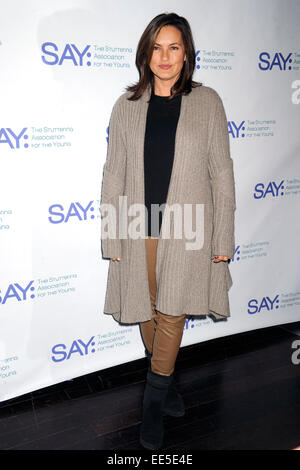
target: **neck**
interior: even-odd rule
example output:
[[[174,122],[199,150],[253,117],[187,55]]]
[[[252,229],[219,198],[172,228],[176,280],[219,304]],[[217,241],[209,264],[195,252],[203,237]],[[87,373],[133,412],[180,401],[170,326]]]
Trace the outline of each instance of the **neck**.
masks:
[[[157,83],[156,83],[154,83],[154,94],[160,96],[170,96],[171,92],[171,88],[173,85],[173,83],[170,87],[170,84],[168,84],[164,86],[163,87],[160,82],[159,87]]]

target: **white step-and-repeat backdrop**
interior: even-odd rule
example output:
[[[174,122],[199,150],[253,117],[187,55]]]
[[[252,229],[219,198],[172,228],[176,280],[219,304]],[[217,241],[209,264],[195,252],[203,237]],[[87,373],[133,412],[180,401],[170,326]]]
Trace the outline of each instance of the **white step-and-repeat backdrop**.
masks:
[[[99,203],[103,165],[106,157],[108,126],[112,106],[127,84],[135,82],[138,77],[135,61],[137,43],[145,27],[153,17],[162,12],[174,12],[188,19],[195,39],[197,67],[194,79],[216,89],[221,96],[226,110],[236,181],[236,253],[229,265],[234,285],[230,288],[231,318],[226,322],[213,323],[210,319],[189,318],[184,331],[182,346],[248,330],[297,321],[300,317],[299,218],[300,186],[300,2],[275,0],[185,0],[141,2],[137,0],[107,2],[100,0],[13,0],[1,3],[0,30],[0,79],[1,93],[0,118],[0,402],[70,378],[144,357],[144,349],[137,325],[121,326],[103,311],[108,264],[101,256]]]

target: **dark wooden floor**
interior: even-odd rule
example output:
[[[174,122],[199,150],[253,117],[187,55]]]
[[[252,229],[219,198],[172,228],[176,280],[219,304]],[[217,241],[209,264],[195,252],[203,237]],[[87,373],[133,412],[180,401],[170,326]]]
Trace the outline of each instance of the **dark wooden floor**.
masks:
[[[176,365],[176,378],[186,405],[186,415],[180,418],[164,417],[165,427],[165,444],[163,450],[219,450],[223,449],[244,450],[288,450],[300,445],[300,365],[294,365],[291,360],[293,340],[300,339],[300,322],[292,324],[267,328],[216,339],[180,349]],[[0,449],[50,449],[71,449],[142,450],[138,441],[141,418],[141,407],[147,363],[145,358],[123,365],[108,369],[33,392],[15,399],[0,403]]]

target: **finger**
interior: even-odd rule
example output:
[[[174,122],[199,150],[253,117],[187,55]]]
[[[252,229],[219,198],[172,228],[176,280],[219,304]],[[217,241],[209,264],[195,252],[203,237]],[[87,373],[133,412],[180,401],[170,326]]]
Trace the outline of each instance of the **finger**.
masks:
[[[229,258],[225,256],[219,255],[215,255],[215,259],[214,262],[216,262],[227,261]]]

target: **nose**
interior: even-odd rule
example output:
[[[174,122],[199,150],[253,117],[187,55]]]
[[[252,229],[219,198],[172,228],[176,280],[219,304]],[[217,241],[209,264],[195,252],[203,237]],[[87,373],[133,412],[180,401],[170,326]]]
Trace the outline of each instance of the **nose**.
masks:
[[[169,53],[168,55],[168,50],[162,50],[161,59],[165,61],[168,61]]]

